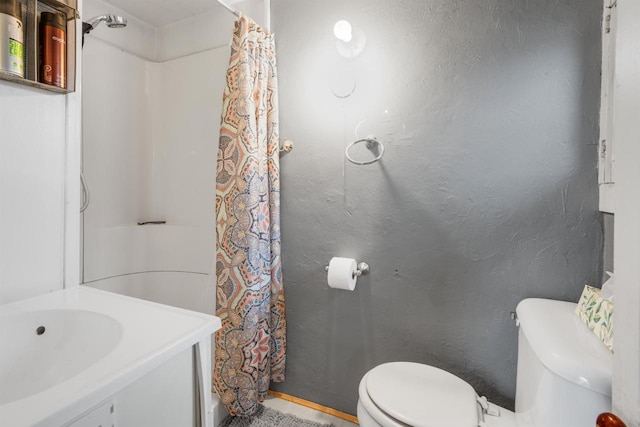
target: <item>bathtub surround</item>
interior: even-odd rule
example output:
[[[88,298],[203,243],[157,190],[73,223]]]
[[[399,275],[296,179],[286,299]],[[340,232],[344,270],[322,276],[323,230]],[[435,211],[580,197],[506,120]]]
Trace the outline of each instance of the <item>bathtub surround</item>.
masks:
[[[118,32],[100,25],[87,36],[82,54],[85,73],[83,156],[85,173],[92,195],[91,204],[83,216],[83,282],[96,287],[212,314],[215,310],[215,277],[213,273],[215,237],[215,163],[219,125],[221,102],[229,56],[228,44],[233,28],[234,17],[220,7],[202,14],[156,28],[126,11],[100,0],[84,0],[85,16],[97,16],[106,10],[127,18],[128,26]],[[245,0],[234,5],[244,12],[258,16],[262,8],[262,0]],[[138,226],[139,221],[165,220],[167,224]]]
[[[267,395],[270,381],[281,382],[285,377],[286,341],[285,304],[281,265],[278,95],[276,57],[273,35],[264,30],[248,17],[241,15],[235,23],[223,102],[217,162],[216,197],[216,275],[217,279],[216,300],[216,313],[222,321],[222,328],[216,335],[215,363],[213,380],[216,391],[231,415],[246,417],[255,415]]]
[[[172,287],[174,294],[195,292],[189,304],[186,297],[179,297],[183,307],[214,314],[215,298],[202,300],[198,295],[215,293],[215,277],[212,273],[215,248],[215,187],[215,163],[219,125],[221,103],[229,54],[228,45],[233,28],[234,17],[221,8],[156,28],[126,11],[100,0],[84,0],[85,16],[96,16],[108,11],[128,18],[128,27],[117,31],[100,26],[87,35],[83,52],[85,94],[83,109],[83,158],[85,173],[92,195],[91,203],[83,216],[83,281],[107,289],[112,283],[120,288],[144,285],[146,296],[154,299],[153,290],[159,276],[164,276],[162,293]],[[256,15],[262,10],[262,0],[245,0],[234,5],[244,12]],[[139,221],[165,220],[167,224],[138,226]],[[183,274],[179,282],[175,277],[178,272]]]
[[[602,223],[599,212],[596,167],[598,130],[601,2],[570,0],[544,2],[471,0],[384,1],[380,0],[328,1],[273,0],[272,20],[278,43],[282,134],[298,141],[295,154],[282,159],[283,271],[287,278],[288,360],[287,382],[272,386],[276,390],[354,414],[359,380],[366,371],[382,362],[403,360],[430,364],[458,375],[497,404],[513,408],[518,331],[509,315],[525,297],[545,297],[576,302],[584,285],[601,283]],[[333,255],[368,260],[372,274],[361,278],[354,293],[328,289],[324,267]],[[384,158],[374,165],[358,166],[345,162],[344,149],[350,142],[374,133],[386,146]],[[358,57],[346,61],[337,51],[332,26],[343,18],[366,33],[367,47]],[[331,93],[336,81],[345,82],[352,76],[357,82],[354,94],[340,100]]]

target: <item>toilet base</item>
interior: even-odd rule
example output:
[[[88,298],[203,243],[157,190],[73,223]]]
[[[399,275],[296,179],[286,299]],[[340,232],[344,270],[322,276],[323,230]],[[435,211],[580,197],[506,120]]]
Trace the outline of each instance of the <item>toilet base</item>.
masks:
[[[357,409],[357,413],[358,423],[360,427],[385,427],[380,424],[371,417],[363,406],[360,400],[358,400]]]

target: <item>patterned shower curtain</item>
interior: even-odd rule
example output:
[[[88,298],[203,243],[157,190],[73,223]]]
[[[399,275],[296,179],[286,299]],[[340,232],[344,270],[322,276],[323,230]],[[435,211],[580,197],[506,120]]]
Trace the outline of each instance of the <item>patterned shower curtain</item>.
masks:
[[[235,24],[224,98],[217,164],[216,220],[217,236],[216,269],[217,276],[216,311],[223,324],[216,336],[215,365],[213,375],[214,387],[231,415],[252,416],[266,396],[270,381],[284,381],[286,336],[285,307],[280,258],[279,139],[276,57],[273,36],[247,17],[241,15]]]

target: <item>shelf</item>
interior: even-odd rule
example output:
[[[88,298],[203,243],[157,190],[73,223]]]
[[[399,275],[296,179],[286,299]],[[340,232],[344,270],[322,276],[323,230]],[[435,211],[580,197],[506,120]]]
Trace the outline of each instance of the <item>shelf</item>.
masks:
[[[60,94],[75,92],[76,81],[76,21],[79,17],[77,10],[77,0],[20,0],[22,5],[24,36],[24,45],[25,77],[21,77],[11,73],[0,70],[0,80],[8,81],[19,84]],[[67,74],[66,79],[67,87],[63,88],[38,82],[38,51],[39,47],[38,36],[38,24],[39,14],[44,11],[64,13],[67,22],[66,29],[66,68]]]
[[[70,93],[75,91],[67,88],[63,89],[56,86],[46,84],[36,81],[29,80],[4,71],[0,70],[0,80],[3,80],[12,82],[39,89],[50,91],[55,93],[64,94]]]

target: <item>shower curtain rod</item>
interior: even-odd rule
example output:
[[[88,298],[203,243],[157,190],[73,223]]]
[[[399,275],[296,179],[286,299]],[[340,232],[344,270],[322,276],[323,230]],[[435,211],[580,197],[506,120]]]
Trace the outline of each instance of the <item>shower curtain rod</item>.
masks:
[[[265,23],[264,27],[270,32],[270,2],[266,1],[264,5],[264,13]],[[232,7],[227,4],[222,0],[216,0],[217,3],[238,18],[240,17],[240,11]]]
[[[221,0],[216,0],[220,5],[237,17],[241,16],[240,15],[240,12],[237,10],[228,5]]]

